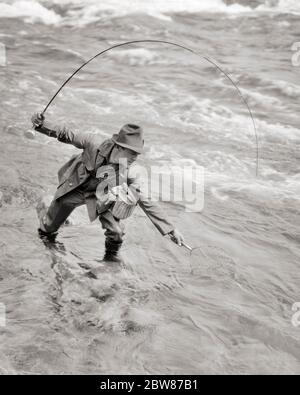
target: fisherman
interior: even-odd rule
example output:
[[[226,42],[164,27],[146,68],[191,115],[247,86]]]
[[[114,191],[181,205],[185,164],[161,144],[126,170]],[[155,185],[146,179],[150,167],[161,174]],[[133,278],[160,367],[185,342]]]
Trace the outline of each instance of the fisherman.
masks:
[[[59,185],[49,209],[43,200],[39,203],[37,210],[39,214],[40,223],[39,234],[44,237],[55,237],[59,229],[76,207],[86,204],[91,222],[99,218],[106,235],[104,261],[120,262],[121,258],[119,254],[124,238],[124,226],[119,217],[114,215],[113,206],[124,179],[120,174],[126,174],[126,185],[133,187],[131,195],[136,196],[136,203],[141,207],[148,217],[163,236],[170,235],[172,241],[181,246],[184,241],[182,235],[167,219],[158,205],[154,204],[140,189],[137,180],[129,177],[129,172],[122,172],[119,164],[127,163],[127,171],[143,151],[144,142],[142,128],[132,124],[125,125],[118,134],[114,134],[111,138],[103,141],[100,135],[80,132],[76,133],[65,128],[55,130],[46,124],[44,114],[35,114],[32,118],[33,127],[38,132],[56,139],[61,142],[73,145],[77,148],[83,150],[81,154],[73,156],[58,172]],[[101,188],[106,192],[104,204],[99,202],[103,196],[103,192],[99,199],[98,188],[108,179],[112,168],[120,175],[115,178],[115,185],[106,184],[108,188]]]

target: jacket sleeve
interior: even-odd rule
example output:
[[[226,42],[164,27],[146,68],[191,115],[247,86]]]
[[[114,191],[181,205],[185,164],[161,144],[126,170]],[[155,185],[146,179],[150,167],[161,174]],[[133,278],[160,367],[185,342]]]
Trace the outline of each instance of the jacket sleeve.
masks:
[[[166,235],[173,231],[175,228],[169,221],[167,217],[164,214],[161,208],[149,198],[141,194],[138,203],[139,205],[154,225],[159,231],[162,235]]]
[[[49,137],[57,138],[57,131],[49,128],[43,125],[44,126],[39,126],[34,128],[35,130],[36,131]]]
[[[92,139],[93,139],[94,135],[87,133],[75,132],[65,127],[61,128],[51,128],[46,125],[42,125],[44,126],[34,128],[35,130],[50,137],[57,138],[57,140],[66,144],[70,144],[75,146],[75,147],[80,149],[84,149],[90,144]]]
[[[142,183],[140,182],[138,177],[132,176],[129,170],[128,177],[128,183],[129,187],[133,193],[137,198],[139,205],[153,224],[158,230],[162,235],[167,235],[175,229],[174,225],[172,224],[164,213],[160,206],[155,202],[150,199],[152,198],[147,195],[143,189]]]
[[[89,134],[91,133],[75,132],[73,131],[64,127],[64,128],[58,130],[57,135],[58,142],[59,141],[68,144],[74,145],[76,148],[83,149],[87,148],[94,136],[95,135]]]

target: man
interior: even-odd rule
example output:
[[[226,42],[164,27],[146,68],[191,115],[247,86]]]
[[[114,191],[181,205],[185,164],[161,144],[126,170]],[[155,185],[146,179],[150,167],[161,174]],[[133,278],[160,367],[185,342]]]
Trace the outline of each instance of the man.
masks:
[[[123,242],[124,232],[124,226],[119,219],[115,217],[110,209],[98,210],[96,189],[105,181],[97,178],[98,171],[108,165],[114,166],[116,170],[120,170],[120,163],[127,161],[128,169],[143,151],[144,142],[143,137],[143,130],[137,125],[125,125],[119,133],[103,142],[101,136],[96,134],[80,133],[75,133],[65,128],[56,130],[46,126],[44,115],[37,114],[32,117],[32,122],[35,130],[66,144],[71,144],[84,151],[80,154],[72,157],[58,172],[59,184],[53,200],[49,208],[41,202],[38,208],[40,220],[40,234],[47,237],[55,235],[60,227],[64,224],[69,216],[76,207],[86,204],[88,209],[89,217],[91,221],[99,219],[105,232],[106,239],[104,261],[120,261],[119,252]],[[128,177],[126,181],[129,186],[133,185],[138,194],[138,204],[162,235],[169,235],[174,242],[180,246],[183,242],[183,238],[179,231],[175,228],[163,214],[160,208],[139,190],[136,180]]]

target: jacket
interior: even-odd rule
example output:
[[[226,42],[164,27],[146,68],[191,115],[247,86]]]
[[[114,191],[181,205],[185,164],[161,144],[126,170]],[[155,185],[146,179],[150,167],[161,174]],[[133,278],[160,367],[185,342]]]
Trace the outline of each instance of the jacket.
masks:
[[[90,176],[90,172],[96,171],[101,165],[107,161],[115,144],[110,138],[103,142],[102,137],[96,134],[78,132],[76,133],[66,128],[59,130],[55,133],[49,129],[43,127],[36,130],[42,133],[47,134],[52,137],[56,137],[58,141],[68,144],[72,144],[77,148],[82,150],[81,154],[73,156],[58,172],[58,176],[59,184],[54,199],[59,199],[84,184]],[[162,235],[170,234],[175,228],[169,221],[163,213],[160,207],[156,204],[147,196],[146,197],[141,190],[139,197],[138,204]],[[97,219],[98,215],[97,210],[97,200],[95,195],[90,195],[86,197],[86,201],[89,217],[91,222]],[[135,180],[130,180],[130,183],[136,184]]]

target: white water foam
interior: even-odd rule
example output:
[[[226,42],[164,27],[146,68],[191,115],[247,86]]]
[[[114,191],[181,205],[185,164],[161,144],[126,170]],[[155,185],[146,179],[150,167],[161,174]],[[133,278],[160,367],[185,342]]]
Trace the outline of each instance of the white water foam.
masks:
[[[137,13],[141,13],[157,15],[165,13],[184,12],[192,13],[203,12],[241,12],[250,11],[251,7],[246,6],[236,3],[231,5],[227,5],[221,0],[171,0],[167,1],[161,0],[155,0],[150,2],[147,0],[124,0],[121,2],[118,0],[107,0],[104,2],[100,2],[97,0],[84,0],[86,1],[78,0],[46,0],[48,4],[54,3],[61,4],[73,4],[77,6],[81,6],[85,13],[90,13],[91,9],[95,12],[106,11],[119,15],[124,15]]]
[[[28,22],[42,22],[46,24],[57,24],[61,22],[67,22],[72,24],[83,25],[95,22],[104,18],[137,14],[146,14],[157,18],[170,19],[166,14],[179,13],[191,13],[208,12],[217,13],[240,14],[251,12],[258,15],[262,12],[289,13],[293,13],[300,14],[300,3],[296,0],[266,0],[265,3],[253,8],[236,3],[227,5],[221,0],[168,0],[170,1],[156,0],[150,2],[146,0],[124,0],[121,2],[117,0],[106,0],[104,3],[97,0],[19,0],[8,0],[0,3],[0,18],[21,18]],[[67,7],[66,18],[59,15],[51,8],[55,5],[61,7]]]
[[[234,13],[245,12],[255,10],[271,11],[287,13],[300,13],[300,4],[298,0],[269,0],[261,1],[262,4],[252,7],[249,5],[240,4],[238,0],[236,2],[229,4],[222,0],[171,0],[167,1],[161,0],[154,0],[150,2],[147,0],[124,0],[121,2],[117,0],[108,0],[101,2],[97,0],[41,0],[51,5],[51,3],[64,4],[73,4],[77,6],[82,6],[82,8],[94,7],[94,10],[102,10],[128,14],[135,13],[162,13],[185,12],[191,13],[204,12],[227,12]]]
[[[273,11],[281,13],[291,13],[300,14],[300,2],[297,0],[266,0],[265,3],[257,7],[257,10],[266,11]]]
[[[52,10],[48,9],[38,2],[30,0],[23,0],[21,1],[17,1],[10,3],[0,3],[0,18],[23,18],[27,22],[42,22],[45,24],[57,24],[63,19]]]

